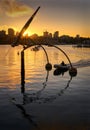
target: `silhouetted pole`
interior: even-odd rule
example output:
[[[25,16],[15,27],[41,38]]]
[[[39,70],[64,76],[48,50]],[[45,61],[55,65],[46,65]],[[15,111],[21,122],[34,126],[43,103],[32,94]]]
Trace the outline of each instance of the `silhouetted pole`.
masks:
[[[20,44],[18,44],[21,37],[29,26],[37,13],[39,11],[40,7],[40,5],[36,10],[28,20],[23,27],[20,32],[15,42],[12,43],[11,46],[14,47],[18,45]]]
[[[24,50],[22,50],[21,53],[21,93],[24,93],[25,89],[25,70],[24,57]]]

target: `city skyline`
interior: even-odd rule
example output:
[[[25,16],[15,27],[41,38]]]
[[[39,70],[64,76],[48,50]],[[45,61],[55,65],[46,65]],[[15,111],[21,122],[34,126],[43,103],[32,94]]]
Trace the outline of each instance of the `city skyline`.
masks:
[[[25,23],[39,5],[41,8],[34,19],[30,26],[27,30],[26,33],[29,33],[29,35],[36,33],[36,34],[40,35],[47,30],[49,31],[47,32],[51,32],[54,33],[56,29],[57,30],[60,32],[60,35],[64,35],[64,34],[72,36],[76,36],[78,34],[83,37],[90,37],[90,31],[89,33],[90,28],[89,24],[90,22],[90,18],[89,14],[90,10],[89,5],[90,7],[90,1],[88,0],[60,0],[62,1],[56,0],[58,1],[52,0],[37,0],[15,0],[1,0],[0,3],[0,13],[1,19],[0,26],[0,30],[7,30],[8,27],[13,28],[14,28],[14,30],[19,32]]]
[[[88,37],[81,37],[78,33],[74,38],[73,36],[65,35],[59,35],[59,31],[55,31],[54,33],[51,33],[47,31],[43,32],[43,35],[40,36],[37,34],[36,33],[29,36],[28,34],[24,35],[22,35],[20,40],[19,43],[18,41],[19,45],[31,43],[32,44],[33,42],[32,41],[33,39],[36,44],[41,44],[43,45],[52,43],[54,45],[64,45],[69,44],[67,45],[71,44],[69,45],[77,44],[77,48],[78,46],[80,47],[84,46],[85,47],[90,47],[90,37],[86,38]],[[0,33],[0,40],[1,38],[0,42],[0,45],[9,45],[15,42],[19,35],[19,32],[16,32],[15,34],[15,30],[12,28],[8,28],[8,32],[7,35],[5,30],[1,30]]]
[[[39,34],[35,33],[31,35],[29,35],[27,31],[25,33],[24,31],[23,38],[25,36],[29,36],[27,37],[35,35],[36,37],[36,35],[39,36],[51,37],[55,37],[66,36],[72,37],[72,36],[64,34],[62,35],[58,35],[61,33],[57,30],[56,29],[53,33],[48,31],[47,29],[46,31],[42,32],[42,35],[37,35]],[[14,30],[13,28],[7,28],[7,32],[6,30],[0,30],[0,35],[5,35],[18,36],[19,32]],[[77,33],[75,37],[82,37],[78,34]],[[90,38],[89,36],[88,38]]]

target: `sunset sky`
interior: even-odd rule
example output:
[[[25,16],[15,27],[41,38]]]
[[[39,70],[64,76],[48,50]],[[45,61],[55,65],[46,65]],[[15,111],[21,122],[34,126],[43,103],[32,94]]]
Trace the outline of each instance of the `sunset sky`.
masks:
[[[56,31],[59,31],[60,35],[64,35],[77,36],[75,35],[80,34],[80,36],[86,37],[90,37],[90,0],[0,0],[0,30],[4,29],[5,30],[10,27],[14,28],[16,31],[20,31],[21,29],[25,23],[36,9],[37,9],[38,6],[42,6],[31,24],[28,29],[27,32],[30,32],[31,34],[36,33],[39,35],[43,35],[43,32],[47,30],[47,31],[52,33]]]

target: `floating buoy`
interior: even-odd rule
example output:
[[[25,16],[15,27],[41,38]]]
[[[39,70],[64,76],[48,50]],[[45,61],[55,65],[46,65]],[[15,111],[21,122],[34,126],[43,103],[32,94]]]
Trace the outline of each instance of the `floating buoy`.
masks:
[[[48,71],[52,70],[52,64],[51,63],[47,63],[45,66],[46,70]]]
[[[71,77],[73,77],[77,75],[77,69],[72,67],[72,68],[69,69],[69,73]]]

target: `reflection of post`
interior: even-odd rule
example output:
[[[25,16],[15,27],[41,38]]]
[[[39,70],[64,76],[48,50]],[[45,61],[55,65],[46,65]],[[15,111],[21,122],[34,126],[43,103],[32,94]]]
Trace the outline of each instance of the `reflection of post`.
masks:
[[[25,89],[25,85],[24,87],[25,83],[25,74],[24,61],[24,51],[25,50],[21,51],[21,93],[24,93]]]
[[[61,94],[65,93],[64,92],[69,86],[71,82],[73,77],[70,76],[70,78],[65,88],[60,91],[58,95],[61,96]]]

